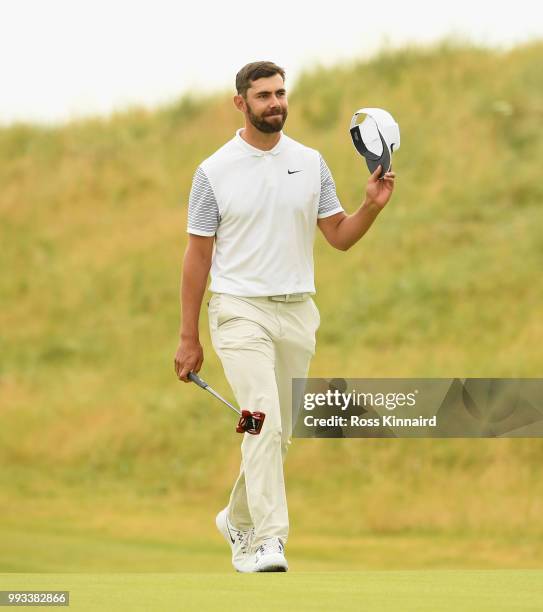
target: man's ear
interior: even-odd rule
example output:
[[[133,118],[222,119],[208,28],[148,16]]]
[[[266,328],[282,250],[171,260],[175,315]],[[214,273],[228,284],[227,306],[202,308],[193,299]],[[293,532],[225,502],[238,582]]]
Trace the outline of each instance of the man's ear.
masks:
[[[237,109],[243,112],[246,110],[245,103],[245,101],[242,95],[235,95],[233,99],[235,105]]]

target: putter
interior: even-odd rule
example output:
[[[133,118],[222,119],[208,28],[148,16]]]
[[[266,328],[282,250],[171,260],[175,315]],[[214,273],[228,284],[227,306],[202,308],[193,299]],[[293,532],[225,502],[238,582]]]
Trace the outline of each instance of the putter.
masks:
[[[191,381],[195,383],[200,387],[213,395],[237,413],[240,417],[236,429],[237,433],[243,433],[245,432],[254,435],[260,434],[265,417],[265,413],[257,411],[253,412],[246,410],[241,411],[236,408],[215,391],[204,381],[193,372],[189,372],[188,377]]]

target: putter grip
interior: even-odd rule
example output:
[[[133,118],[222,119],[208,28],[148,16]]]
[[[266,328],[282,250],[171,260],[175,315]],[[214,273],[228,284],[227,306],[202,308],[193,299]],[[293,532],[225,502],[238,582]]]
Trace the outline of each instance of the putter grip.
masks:
[[[209,386],[208,385],[208,384],[197,376],[198,375],[190,371],[187,377],[203,389],[204,389]]]

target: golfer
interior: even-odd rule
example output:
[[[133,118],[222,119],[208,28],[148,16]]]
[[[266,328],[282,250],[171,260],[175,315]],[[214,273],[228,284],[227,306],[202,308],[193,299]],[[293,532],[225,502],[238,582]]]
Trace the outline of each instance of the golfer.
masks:
[[[320,153],[288,137],[282,130],[289,113],[284,70],[272,62],[262,61],[245,65],[236,75],[235,107],[244,115],[244,124],[229,141],[199,165],[193,179],[188,212],[188,244],[184,257],[181,292],[182,316],[180,343],[174,360],[178,378],[187,383],[189,371],[199,372],[203,362],[203,350],[199,340],[199,316],[209,272],[211,276],[208,316],[212,343],[240,408],[267,414],[260,435],[243,434],[241,468],[226,507],[217,516],[216,525],[231,547],[233,567],[242,572],[288,571],[285,549],[289,528],[283,465],[292,434],[291,379],[306,377],[315,348],[315,336],[321,317],[311,296],[315,294],[313,252],[316,226],[335,249],[348,250],[366,233],[392,195],[395,175],[389,171],[379,180],[380,166],[367,181],[364,201],[355,213],[347,216],[338,200],[332,175]]]

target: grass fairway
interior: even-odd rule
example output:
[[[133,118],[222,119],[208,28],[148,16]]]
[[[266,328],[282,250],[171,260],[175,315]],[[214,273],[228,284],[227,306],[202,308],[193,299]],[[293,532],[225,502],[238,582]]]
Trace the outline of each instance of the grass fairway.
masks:
[[[225,611],[257,610],[261,611],[358,610],[385,612],[428,611],[435,612],[536,610],[543,609],[543,570],[430,570],[426,571],[379,571],[303,573],[244,575],[218,573],[196,574],[0,574],[0,585],[3,590],[18,589],[70,590],[70,609],[85,611],[153,610],[158,611],[174,610]]]

